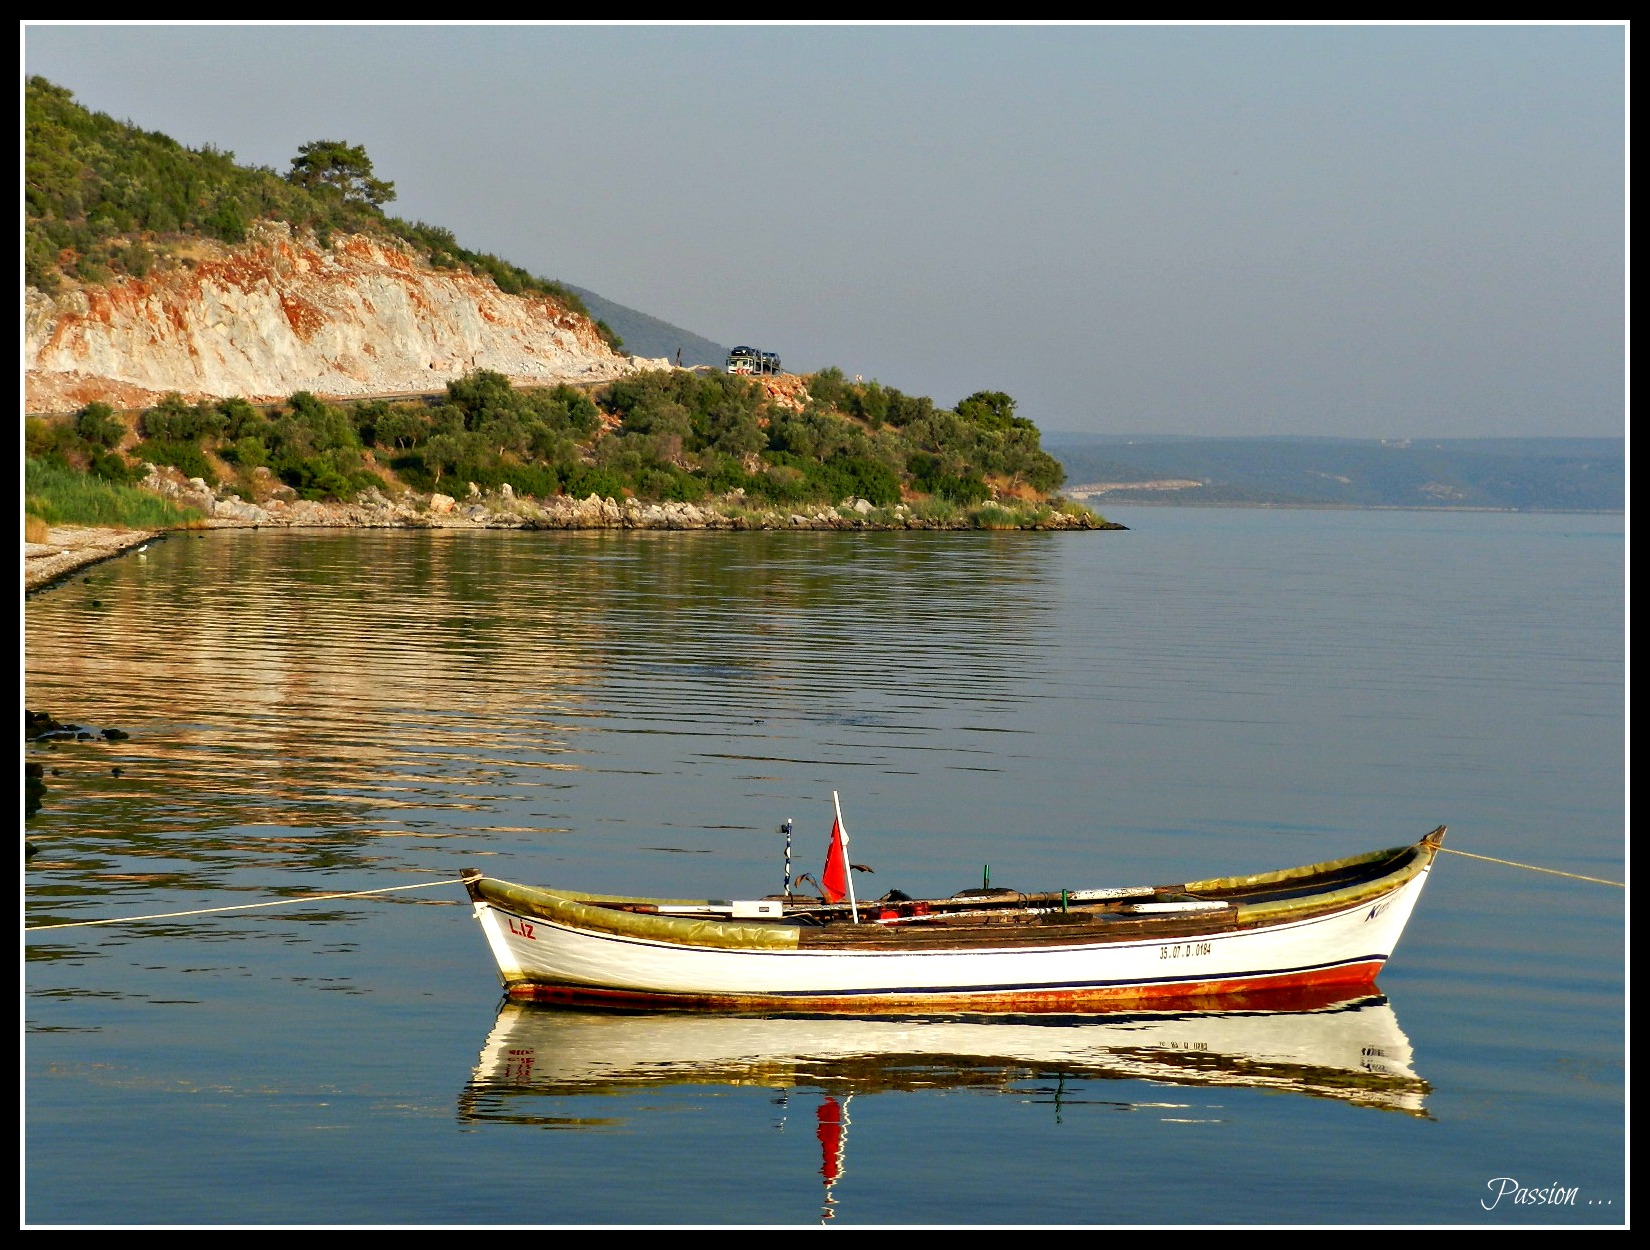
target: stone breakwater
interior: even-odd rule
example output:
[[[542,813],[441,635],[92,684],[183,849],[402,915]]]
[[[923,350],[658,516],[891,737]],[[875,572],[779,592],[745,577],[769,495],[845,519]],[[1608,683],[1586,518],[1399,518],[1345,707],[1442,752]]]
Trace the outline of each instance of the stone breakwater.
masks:
[[[864,499],[850,498],[836,505],[810,505],[797,509],[780,509],[749,503],[738,492],[706,503],[563,496],[541,499],[518,494],[508,485],[489,493],[469,483],[462,495],[406,493],[391,497],[376,489],[365,490],[352,504],[301,500],[289,487],[277,487],[257,502],[215,490],[201,478],[185,479],[152,467],[143,487],[203,514],[209,527],[295,527],[418,528],[816,530],[952,530],[981,528],[974,519],[935,519],[910,506],[877,507]],[[1051,530],[1121,529],[1080,508],[1005,503],[992,527]]]
[[[226,491],[221,495],[202,479],[186,479],[154,469],[144,483],[147,488],[203,515],[203,528],[380,528],[572,530],[587,529],[718,530],[964,530],[984,527],[1031,530],[1119,530],[1127,527],[1105,521],[1086,511],[1015,503],[984,519],[933,519],[904,504],[882,509],[863,499],[848,499],[835,506],[813,505],[795,511],[752,506],[735,494],[710,503],[650,502],[597,497],[537,499],[515,494],[508,486],[493,494],[470,488],[462,499],[444,494],[388,496],[370,489],[351,504],[300,500],[289,488],[279,488],[256,504]],[[57,582],[80,569],[132,550],[163,536],[163,531],[73,527],[50,528],[43,542],[25,542],[25,589],[31,592]]]

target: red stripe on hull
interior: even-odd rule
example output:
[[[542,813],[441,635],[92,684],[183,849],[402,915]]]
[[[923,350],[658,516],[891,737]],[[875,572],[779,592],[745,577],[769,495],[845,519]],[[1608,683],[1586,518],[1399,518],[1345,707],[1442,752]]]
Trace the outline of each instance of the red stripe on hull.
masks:
[[[794,995],[675,994],[534,983],[510,985],[506,992],[511,999],[574,1006],[625,1009],[695,1009],[860,1014],[911,1012],[971,1012],[1062,1013],[1147,1007],[1151,1008],[1308,1010],[1343,998],[1347,990],[1372,988],[1383,961],[1371,960],[1329,968],[1241,977],[1073,989],[1029,989],[977,992],[940,992],[920,994]],[[1289,1001],[1296,997],[1308,1001],[1303,1006]]]

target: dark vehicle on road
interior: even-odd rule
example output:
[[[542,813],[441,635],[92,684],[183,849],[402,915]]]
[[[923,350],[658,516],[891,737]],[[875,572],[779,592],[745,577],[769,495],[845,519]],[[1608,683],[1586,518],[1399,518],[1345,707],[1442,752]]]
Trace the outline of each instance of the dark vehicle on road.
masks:
[[[764,351],[748,346],[737,346],[730,351],[727,358],[726,371],[731,374],[755,375],[760,374],[775,375],[781,372],[780,359],[777,353]]]

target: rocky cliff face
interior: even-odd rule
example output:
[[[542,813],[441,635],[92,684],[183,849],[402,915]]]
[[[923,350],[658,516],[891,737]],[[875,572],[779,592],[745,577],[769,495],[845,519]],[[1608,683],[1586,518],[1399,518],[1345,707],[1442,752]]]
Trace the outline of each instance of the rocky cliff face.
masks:
[[[487,278],[429,267],[416,257],[364,236],[337,237],[325,248],[279,224],[262,223],[238,249],[203,242],[187,263],[143,279],[75,289],[53,297],[31,288],[25,292],[25,409],[32,413],[72,412],[96,400],[121,408],[147,406],[172,391],[191,399],[239,396],[255,402],[285,399],[299,390],[330,399],[440,390],[447,381],[479,369],[496,371],[523,385],[609,380],[640,368],[665,368],[668,363],[612,353],[591,321],[542,298],[504,295]]]

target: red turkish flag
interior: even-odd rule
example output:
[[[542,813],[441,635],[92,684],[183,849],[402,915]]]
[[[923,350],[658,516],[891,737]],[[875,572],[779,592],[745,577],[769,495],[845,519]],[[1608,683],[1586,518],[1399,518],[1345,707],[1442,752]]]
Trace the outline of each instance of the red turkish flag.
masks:
[[[847,896],[849,888],[849,868],[846,850],[846,839],[839,820],[833,822],[831,841],[822,877],[822,890],[826,900],[832,903],[839,902]]]

